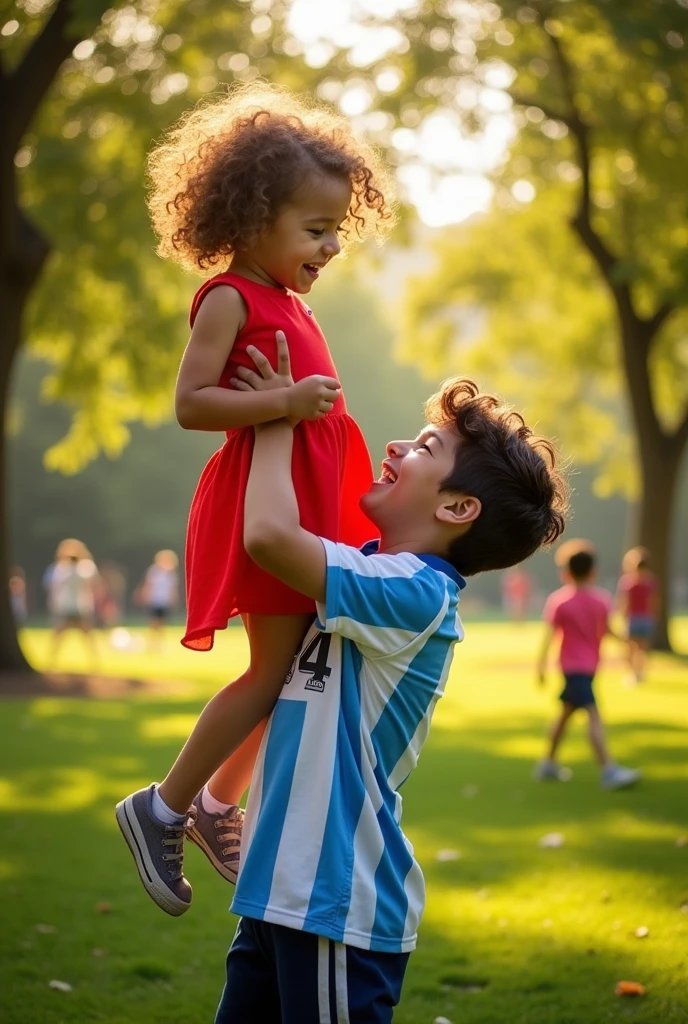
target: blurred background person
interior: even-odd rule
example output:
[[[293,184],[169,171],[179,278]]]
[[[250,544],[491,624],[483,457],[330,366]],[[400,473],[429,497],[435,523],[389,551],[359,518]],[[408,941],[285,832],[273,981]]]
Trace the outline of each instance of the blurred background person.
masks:
[[[174,551],[165,549],[156,553],[153,563],[148,569],[138,593],[138,601],[147,609],[149,632],[149,650],[160,650],[163,645],[165,624],[179,601],[178,557]]]
[[[608,620],[614,602],[611,594],[595,585],[597,570],[597,551],[588,540],[575,539],[562,544],[556,553],[555,559],[563,586],[548,596],[542,617],[547,624],[538,664],[538,679],[541,686],[545,684],[548,654],[555,638],[559,641],[558,661],[564,680],[564,687],[560,695],[561,709],[552,725],[546,757],[537,764],[534,777],[541,781],[550,780],[567,781],[572,771],[559,765],[558,752],[572,717],[578,710],[584,710],[588,717],[588,739],[601,770],[600,784],[607,790],[621,789],[635,784],[642,776],[639,771],[616,764],[609,753],[603,724],[595,698],[593,685],[600,658],[600,647],[604,636],[613,634]]]
[[[532,592],[532,584],[531,577],[522,565],[517,565],[504,572],[501,579],[503,608],[508,618],[513,621],[523,621],[526,617],[529,609]]]
[[[75,630],[81,633],[92,667],[97,662],[97,651],[93,630],[97,601],[100,595],[101,583],[97,568],[88,549],[81,541],[71,538],[62,541],[58,546],[54,563],[49,567],[44,577],[48,600],[48,607],[53,620],[53,632],[49,663],[54,669],[65,634],[68,630]]]
[[[630,672],[626,680],[631,686],[644,680],[645,676],[648,652],[651,646],[655,630],[658,606],[658,587],[656,578],[650,567],[650,553],[645,547],[634,547],[625,554],[622,564],[623,573],[617,586],[616,605],[626,622],[627,655]]]
[[[124,610],[126,590],[126,575],[122,568],[114,562],[104,562],[99,565],[99,573],[102,583],[97,596],[97,605],[96,609],[98,622],[102,628],[112,629],[120,624]]]
[[[9,580],[10,602],[16,625],[21,628],[26,622],[28,612],[27,593],[25,575],[23,569],[18,566],[12,566],[10,570]]]

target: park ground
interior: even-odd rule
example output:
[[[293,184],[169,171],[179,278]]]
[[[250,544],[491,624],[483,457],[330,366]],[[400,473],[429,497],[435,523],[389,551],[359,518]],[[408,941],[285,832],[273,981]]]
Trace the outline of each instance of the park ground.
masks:
[[[610,640],[598,690],[615,757],[644,771],[643,783],[631,792],[605,793],[589,758],[582,721],[575,725],[563,755],[575,774],[568,784],[538,784],[532,780],[532,765],[542,752],[544,731],[555,708],[558,680],[554,671],[544,692],[535,686],[533,664],[541,630],[538,624],[469,623],[419,768],[404,789],[404,825],[426,874],[428,901],[417,952],[412,956],[396,1024],[431,1024],[439,1016],[458,1024],[684,1024],[688,1019],[688,661],[657,655],[645,686],[626,688],[618,647]],[[223,959],[236,923],[227,912],[231,891],[194,847],[187,852],[186,867],[195,889],[192,910],[182,919],[167,918],[146,898],[115,824],[113,806],[125,793],[163,775],[207,698],[245,665],[246,647],[241,630],[229,630],[210,655],[192,654],[172,643],[161,655],[103,649],[102,671],[152,682],[122,699],[9,698],[3,701],[0,776],[2,927],[0,931],[0,1018],[4,1024],[202,1024],[211,1022],[223,979]],[[35,665],[45,666],[47,634],[33,629],[22,640]],[[643,998],[619,998],[614,991],[619,980],[639,981],[647,988]],[[76,637],[64,649],[64,669],[84,670]],[[688,619],[674,624],[677,642],[688,649]],[[543,835],[560,834],[559,846],[540,846]],[[50,981],[65,982],[71,989],[50,988]]]

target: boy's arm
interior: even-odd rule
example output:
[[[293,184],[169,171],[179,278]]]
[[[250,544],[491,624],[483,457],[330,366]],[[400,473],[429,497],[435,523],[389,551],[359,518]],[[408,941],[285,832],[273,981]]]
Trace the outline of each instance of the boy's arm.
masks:
[[[550,623],[546,624],[537,665],[537,675],[539,685],[543,686],[546,680],[547,660],[550,648],[554,637],[555,627]]]
[[[325,601],[327,564],[323,545],[319,537],[301,528],[297,501],[291,474],[293,430],[284,419],[255,427],[255,444],[245,499],[244,543],[249,555],[259,566],[294,589],[320,602]]]

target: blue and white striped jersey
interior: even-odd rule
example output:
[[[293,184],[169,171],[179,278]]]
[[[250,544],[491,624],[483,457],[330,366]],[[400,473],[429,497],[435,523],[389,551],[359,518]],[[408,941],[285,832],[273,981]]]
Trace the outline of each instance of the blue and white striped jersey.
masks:
[[[400,825],[402,802],[398,791],[417,763],[437,700],[442,696],[456,641],[464,637],[456,606],[464,581],[450,565],[437,557],[411,554],[373,554],[323,540],[327,558],[326,601],[296,656],[265,733],[253,777],[243,835],[240,873],[232,909],[236,913],[316,934],[357,947],[384,952],[408,952],[415,948],[417,928],[425,904],[423,875]]]

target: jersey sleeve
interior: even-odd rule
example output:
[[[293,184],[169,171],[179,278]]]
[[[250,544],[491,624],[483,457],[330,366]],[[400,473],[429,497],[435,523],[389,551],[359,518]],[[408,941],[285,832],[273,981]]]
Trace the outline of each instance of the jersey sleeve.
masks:
[[[450,597],[444,575],[420,562],[410,553],[395,555],[364,555],[357,549],[321,538],[327,558],[326,598],[324,604],[317,603],[317,625],[323,632],[339,634],[353,641],[368,658],[389,656],[404,649],[419,636],[435,626],[446,613]]]

